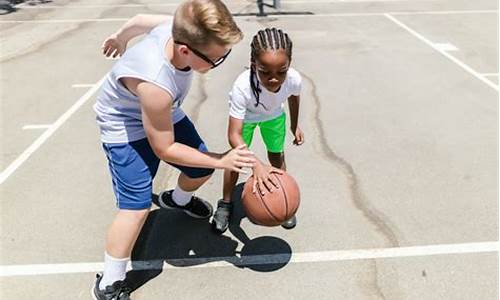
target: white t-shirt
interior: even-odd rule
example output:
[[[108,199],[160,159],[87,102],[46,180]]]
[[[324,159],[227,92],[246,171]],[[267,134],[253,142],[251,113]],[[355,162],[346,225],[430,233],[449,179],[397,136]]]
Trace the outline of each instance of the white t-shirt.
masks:
[[[107,143],[124,143],[139,140],[146,137],[142,121],[141,107],[139,98],[128,91],[120,82],[120,78],[126,77],[137,78],[154,84],[168,92],[173,97],[172,114],[172,122],[176,123],[186,116],[180,107],[190,88],[192,77],[192,70],[182,71],[175,68],[164,55],[165,45],[171,37],[171,24],[163,23],[156,27],[139,42],[125,52],[123,56],[117,61],[107,76],[102,86],[94,106],[101,135],[101,141]]]
[[[279,117],[284,111],[284,102],[292,95],[299,96],[301,89],[301,75],[294,69],[289,67],[286,78],[278,92],[274,93],[269,91],[260,83],[261,90],[259,100],[260,105],[256,106],[256,99],[251,89],[250,80],[250,70],[246,70],[238,76],[229,95],[229,115],[238,119],[242,119],[246,122],[253,123],[267,121]]]

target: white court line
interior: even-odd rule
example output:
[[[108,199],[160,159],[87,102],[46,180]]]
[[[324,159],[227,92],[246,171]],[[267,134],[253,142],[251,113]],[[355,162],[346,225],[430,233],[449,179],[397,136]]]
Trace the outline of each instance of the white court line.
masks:
[[[39,5],[33,6],[26,4],[21,4],[15,7],[25,9],[66,9],[64,8],[73,9],[80,9],[103,8],[127,8],[150,7],[176,7],[180,5],[177,3],[152,3],[150,4],[100,4],[78,5]]]
[[[16,6],[17,8],[28,9],[62,9],[66,8],[73,9],[79,9],[102,8],[127,8],[150,7],[178,7],[179,3],[144,3],[142,4],[100,4],[78,5],[37,5],[21,4]],[[413,0],[312,0],[310,1],[282,1],[281,4],[323,4],[327,3],[336,4],[340,3],[377,2],[404,2],[415,1]],[[417,2],[434,2],[437,0],[421,0]],[[248,4],[244,1],[241,1],[237,4]]]
[[[138,262],[134,262],[134,266],[139,264],[139,269],[161,269],[184,268],[207,268],[240,266],[294,263],[328,262],[354,260],[424,256],[492,252],[499,252],[499,242],[480,242],[476,243],[452,244],[405,247],[364,249],[312,252],[285,254],[258,255],[239,257],[235,256],[225,257],[192,258],[167,260],[168,264],[162,260]],[[0,277],[79,273],[88,273],[99,272],[103,270],[103,263],[64,263],[62,264],[7,265],[0,266]]]
[[[101,79],[90,89],[82,96],[78,99],[76,103],[72,106],[62,115],[39,137],[18,157],[0,174],[0,185],[18,168],[54,133],[61,126],[96,92],[106,77],[106,75]]]
[[[434,43],[434,47],[442,51],[458,51],[459,49],[455,46],[453,44],[447,43]]]
[[[96,22],[123,22],[128,20],[131,18],[103,18],[101,19],[89,18],[87,19],[57,19],[35,20],[0,20],[0,24],[23,23],[65,23]]]
[[[74,84],[70,87],[75,88],[90,88],[94,86],[96,84]]]
[[[447,11],[446,10],[442,11],[411,11],[391,12],[385,13],[383,14],[398,15],[444,15],[463,14],[484,14],[493,13],[498,14],[498,10],[451,10]]]
[[[484,76],[473,69],[458,59],[451,55],[445,51],[436,47],[435,44],[430,41],[420,34],[392,16],[388,14],[385,14],[386,17],[401,27],[420,40],[446,57],[471,74],[498,92],[499,91],[499,87],[493,83]]]
[[[272,16],[276,18],[297,18],[320,17],[356,17],[371,16],[398,15],[425,15],[442,14],[446,15],[463,14],[498,14],[497,10],[457,10],[453,11],[417,11],[385,12],[363,13],[338,13],[303,15],[288,15]],[[34,20],[0,20],[0,24],[32,23],[72,23],[95,22],[124,22],[130,20],[130,18],[105,18],[97,19],[93,18],[83,19],[56,19]]]
[[[46,129],[50,127],[52,125],[48,124],[42,124],[40,125],[26,125],[22,127],[23,130],[40,129]]]

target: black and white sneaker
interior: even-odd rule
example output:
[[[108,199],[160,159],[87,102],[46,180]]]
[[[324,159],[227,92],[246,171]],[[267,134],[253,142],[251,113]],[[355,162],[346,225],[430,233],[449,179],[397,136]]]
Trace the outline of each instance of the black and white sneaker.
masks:
[[[160,207],[168,209],[178,209],[183,211],[190,216],[196,218],[203,219],[210,218],[213,212],[213,208],[210,203],[202,199],[192,195],[191,201],[185,205],[181,206],[177,204],[173,201],[172,196],[173,190],[170,190],[159,193],[158,200]]]
[[[297,224],[297,220],[296,216],[294,216],[289,219],[281,224],[281,226],[285,229],[293,229]]]
[[[228,229],[231,215],[233,207],[233,204],[229,202],[224,202],[223,200],[219,200],[218,203],[217,208],[214,214],[214,216],[212,220],[212,227],[215,232],[221,234],[225,232]]]
[[[115,281],[112,285],[108,286],[103,290],[99,289],[99,284],[102,279],[103,275],[97,273],[95,283],[92,289],[91,294],[94,300],[130,300],[131,289],[127,286],[125,281]]]

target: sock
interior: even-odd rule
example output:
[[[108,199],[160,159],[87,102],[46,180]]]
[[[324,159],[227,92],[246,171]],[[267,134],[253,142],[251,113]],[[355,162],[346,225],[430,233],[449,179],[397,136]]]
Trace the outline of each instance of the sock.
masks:
[[[105,251],[105,258],[103,278],[101,280],[99,285],[99,289],[104,290],[106,286],[111,285],[116,281],[124,280],[126,275],[126,269],[129,258],[115,258],[110,255]]]
[[[173,192],[172,197],[173,201],[178,205],[180,206],[184,206],[190,202],[193,194],[193,192],[188,192],[183,190],[177,185]]]

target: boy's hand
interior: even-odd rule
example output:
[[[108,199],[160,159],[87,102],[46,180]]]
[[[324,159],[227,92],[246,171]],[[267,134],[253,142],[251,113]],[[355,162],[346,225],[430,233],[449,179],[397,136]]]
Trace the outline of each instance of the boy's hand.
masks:
[[[254,153],[248,150],[245,144],[243,144],[225,153],[220,159],[220,166],[221,168],[241,173],[246,173],[248,172],[242,168],[253,168],[255,164],[256,160],[255,161]]]
[[[102,47],[103,54],[107,57],[117,58],[115,57],[120,56],[125,52],[127,46],[127,42],[122,40],[118,38],[118,34],[114,33],[104,40]]]
[[[279,186],[275,179],[270,176],[272,173],[283,174],[283,170],[268,165],[264,165],[258,162],[253,169],[253,175],[254,179],[253,184],[253,188],[252,190],[254,194],[260,191],[262,195],[265,195],[266,190],[272,193],[275,188],[276,190]]]
[[[294,131],[292,128],[292,132],[294,135],[294,139],[293,144],[299,146],[303,144],[304,142],[304,134],[300,128],[298,126]]]

